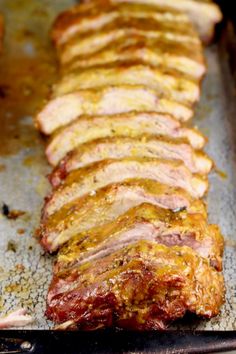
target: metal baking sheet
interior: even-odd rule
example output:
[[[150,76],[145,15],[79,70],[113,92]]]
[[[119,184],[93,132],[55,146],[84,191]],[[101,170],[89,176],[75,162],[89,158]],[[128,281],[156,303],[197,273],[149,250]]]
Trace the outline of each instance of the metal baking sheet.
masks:
[[[0,12],[4,13],[6,20],[5,50],[0,59],[0,234],[0,313],[4,314],[20,306],[26,306],[35,318],[35,322],[26,328],[31,329],[48,329],[53,326],[44,316],[46,292],[50,281],[53,257],[46,255],[39,245],[34,235],[39,222],[40,210],[49,186],[45,176],[49,170],[44,154],[44,142],[33,126],[33,116],[49,92],[49,86],[56,77],[54,52],[50,47],[48,31],[56,14],[72,4],[71,0],[52,1],[44,0],[33,2],[29,0],[0,0]],[[197,108],[194,122],[210,139],[206,150],[215,161],[218,172],[213,172],[210,177],[210,189],[208,200],[210,222],[219,224],[225,237],[226,243],[224,262],[224,273],[227,290],[226,301],[219,316],[209,321],[198,319],[180,321],[172,328],[223,331],[236,330],[236,167],[236,155],[235,94],[229,69],[227,56],[216,44],[206,50],[206,56],[208,64],[208,73],[203,84],[201,101]]]

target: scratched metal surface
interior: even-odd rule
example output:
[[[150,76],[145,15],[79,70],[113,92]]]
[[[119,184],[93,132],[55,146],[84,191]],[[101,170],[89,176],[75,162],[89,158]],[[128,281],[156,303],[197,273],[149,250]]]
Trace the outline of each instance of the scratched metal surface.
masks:
[[[25,210],[25,214],[13,221],[0,214],[0,313],[4,314],[20,306],[26,306],[36,319],[28,328],[32,329],[47,329],[53,325],[44,318],[45,300],[47,290],[51,277],[52,257],[45,255],[34,236],[34,232],[38,224],[40,211],[48,186],[45,176],[49,169],[45,160],[42,140],[34,129],[32,117],[23,110],[18,122],[20,133],[17,149],[9,153],[0,154],[0,204],[6,203],[10,209]],[[196,116],[194,122],[209,138],[207,150],[214,160],[218,169],[226,173],[227,178],[223,178],[216,173],[212,173],[210,177],[210,191],[208,199],[210,221],[219,224],[226,239],[226,244],[224,264],[224,272],[227,290],[226,302],[222,309],[220,316],[210,321],[196,320],[178,322],[177,328],[189,328],[209,330],[236,330],[236,180],[236,154],[234,142],[236,135],[236,127],[234,118],[236,113],[234,104],[235,98],[233,89],[230,85],[231,79],[227,64],[227,57],[218,52],[216,45],[206,50],[206,55],[209,67],[208,74],[204,82],[201,101],[197,108]],[[42,0],[36,3],[37,8],[34,12],[34,22],[29,12],[30,0],[15,0],[7,1],[1,0],[0,5],[0,11],[4,12],[12,27],[10,35],[12,41],[13,36],[20,50],[30,56],[37,55],[37,51],[31,51],[35,44],[29,38],[21,43],[17,36],[20,26],[14,25],[20,9],[22,18],[26,15],[27,20],[21,22],[30,31],[38,19],[39,27],[36,34],[40,42],[40,31],[45,32],[44,25],[49,28],[53,17],[64,8],[74,2],[69,0],[57,1]],[[0,123],[0,131],[3,119],[7,120],[11,113],[11,106],[6,105],[6,112],[1,112]],[[48,50],[48,43],[42,41],[40,45],[44,48],[44,55]],[[46,18],[39,21],[38,17],[44,12],[48,13]],[[30,73],[32,81],[37,81],[39,78]],[[42,60],[49,60],[51,53],[46,56],[42,56]],[[37,90],[28,100],[33,100],[37,94]],[[0,87],[1,85],[1,70],[5,69],[0,64]],[[25,144],[25,135],[31,143]],[[16,138],[9,133],[9,140]],[[0,134],[0,146],[3,141]],[[2,96],[0,100],[8,98]],[[30,113],[34,113],[34,106]]]

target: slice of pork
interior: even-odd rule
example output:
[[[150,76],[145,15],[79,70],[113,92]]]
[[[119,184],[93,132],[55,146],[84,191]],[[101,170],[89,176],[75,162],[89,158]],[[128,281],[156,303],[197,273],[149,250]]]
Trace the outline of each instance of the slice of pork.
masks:
[[[101,88],[105,86],[130,85],[140,85],[154,90],[159,97],[164,97],[184,104],[191,105],[199,100],[200,93],[199,84],[182,77],[183,75],[173,72],[166,73],[159,69],[150,67],[144,65],[116,66],[109,68],[101,68],[81,70],[77,70],[69,74],[64,75],[62,79],[55,85],[53,91],[54,97],[60,96],[83,89],[88,89]]]
[[[55,213],[49,217],[43,208],[42,215],[41,224],[39,232],[41,243],[45,249],[51,252],[55,251],[63,244],[76,234],[95,227],[106,224],[126,212],[133,207],[143,203],[151,203],[160,207],[177,211],[183,209],[187,209],[189,213],[201,213],[205,219],[207,217],[205,204],[199,200],[194,201],[188,193],[181,189],[172,187],[150,180],[137,179],[107,186],[91,194],[75,200],[70,203],[65,205]]]
[[[208,225],[204,217],[200,214],[189,214],[185,211],[175,212],[145,203],[131,209],[117,219],[106,225],[94,228],[83,233],[76,235],[60,250],[54,271],[64,270],[81,264],[105,257],[116,251],[140,240],[150,241],[165,245],[170,247],[175,246],[187,246],[192,248],[201,256],[210,260],[211,264],[218,270],[222,270],[223,238],[217,225]]]
[[[201,149],[204,145],[206,140],[198,130],[181,126],[180,122],[171,117],[170,115],[151,112],[142,113],[131,112],[131,113],[109,116],[82,117],[77,120],[66,127],[58,131],[52,138],[46,150],[46,155],[50,164],[55,166],[68,152],[73,150],[83,144],[99,138],[116,137],[138,137],[142,134],[150,134],[158,136],[165,136],[175,138],[184,138],[196,149]]]
[[[151,111],[159,113],[165,113],[173,115],[177,119],[181,121],[187,121],[193,116],[193,110],[175,101],[164,98],[160,98],[154,90],[141,86],[122,85],[122,86],[105,87],[98,90],[81,90],[58,97],[50,100],[38,114],[36,118],[36,123],[41,132],[46,134],[50,134],[58,128],[66,125],[82,115],[87,115],[91,116],[98,115],[111,115],[130,112],[134,111],[138,112]]]
[[[209,173],[213,164],[212,160],[205,154],[203,152],[195,151],[185,140],[143,135],[137,138],[127,137],[117,137],[97,139],[81,145],[68,154],[53,171],[50,176],[49,179],[52,185],[55,186],[59,185],[71,171],[105,159],[119,159],[127,157],[137,157],[160,158],[171,160],[181,160],[192,173],[198,173],[204,175]]]
[[[127,158],[119,160],[103,160],[80,169],[70,172],[61,185],[56,189],[52,193],[47,199],[44,209],[45,213],[49,215],[53,214],[64,205],[82,196],[93,192],[107,185],[124,181],[128,179],[137,178],[155,180],[161,183],[174,187],[178,187],[183,189],[187,192],[194,198],[201,198],[206,192],[208,188],[208,182],[206,178],[197,175],[193,175],[180,161],[145,158]]]

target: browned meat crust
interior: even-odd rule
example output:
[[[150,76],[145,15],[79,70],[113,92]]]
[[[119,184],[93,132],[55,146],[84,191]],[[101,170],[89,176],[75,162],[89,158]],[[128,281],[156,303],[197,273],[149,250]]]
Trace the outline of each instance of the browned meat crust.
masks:
[[[102,259],[86,263],[69,271],[65,270],[55,274],[48,293],[46,315],[56,323],[64,323],[64,327],[81,329],[86,330],[112,326],[142,330],[155,329],[164,329],[169,322],[181,317],[188,311],[207,318],[211,318],[217,314],[224,300],[224,288],[222,275],[214,270],[209,264],[188,247],[174,247],[170,248],[147,241],[140,241]]]
[[[202,199],[208,188],[207,176],[213,164],[208,155],[193,149],[202,149],[206,139],[195,129],[191,129],[184,125],[192,116],[195,102],[199,99],[201,79],[205,71],[202,43],[191,21],[205,42],[209,41],[213,34],[215,24],[221,20],[220,9],[210,1],[178,0],[83,0],[81,4],[61,14],[55,22],[52,35],[61,65],[61,77],[54,87],[49,101],[37,116],[36,123],[41,132],[48,134],[54,133],[46,151],[49,162],[56,167],[49,177],[53,190],[45,201],[38,233],[42,246],[49,252],[59,251],[52,283],[48,292],[46,316],[64,328],[88,330],[112,326],[142,330],[163,329],[171,322],[189,312],[208,318],[217,315],[224,300],[224,285],[221,273],[222,267],[223,238],[217,225],[208,225],[206,207]]]

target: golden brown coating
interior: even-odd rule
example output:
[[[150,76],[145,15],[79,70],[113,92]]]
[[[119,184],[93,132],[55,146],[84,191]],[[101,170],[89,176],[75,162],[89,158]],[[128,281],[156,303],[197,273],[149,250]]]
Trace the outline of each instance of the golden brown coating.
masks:
[[[112,326],[142,330],[152,330],[163,329],[173,320],[183,317],[186,312],[191,312],[209,319],[218,314],[224,299],[224,285],[222,275],[209,266],[209,263],[188,247],[180,247],[176,246],[171,248],[148,241],[139,241],[104,258],[75,267],[72,271],[62,271],[54,275],[48,294],[46,314],[48,318],[59,324],[63,324],[61,328],[78,328],[84,330],[88,330]]]

